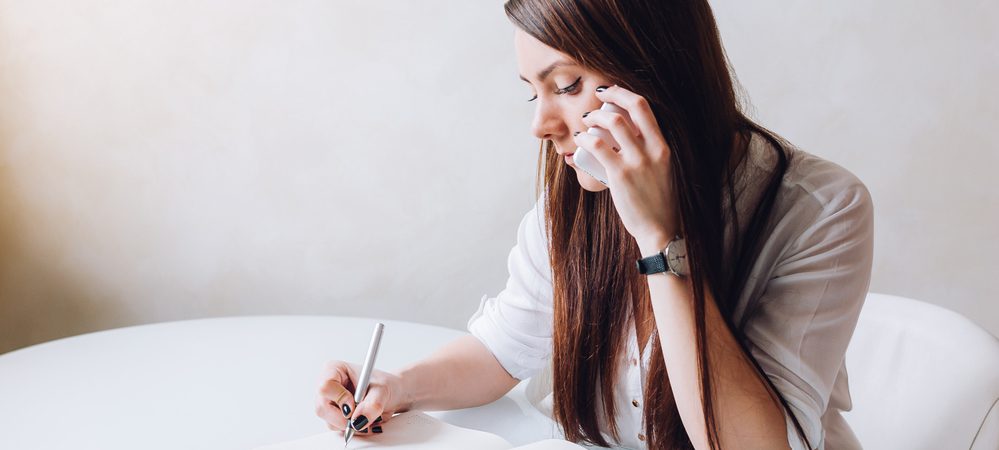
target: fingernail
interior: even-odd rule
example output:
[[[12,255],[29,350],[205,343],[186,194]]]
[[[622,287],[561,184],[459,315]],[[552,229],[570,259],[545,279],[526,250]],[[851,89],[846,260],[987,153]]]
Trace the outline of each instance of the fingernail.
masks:
[[[588,116],[589,112],[587,112],[583,114],[582,117],[584,117],[584,118]]]
[[[382,416],[378,416],[374,422],[374,423],[378,423],[382,421]]]
[[[596,92],[603,92],[609,87],[607,86],[599,86],[596,88]]]
[[[349,418],[351,410],[349,406],[346,403],[342,405],[342,408],[341,408],[345,418]]]
[[[350,426],[356,430],[360,430],[363,427],[368,424],[368,419],[363,415],[361,415],[353,420]]]
[[[368,428],[363,428],[365,429],[359,431],[362,433],[366,433],[368,432]]]
[[[578,132],[574,132],[573,135],[574,137],[580,134],[582,132],[576,131]]]
[[[372,431],[375,433],[382,433],[382,427],[380,426],[374,426],[373,428],[372,426]]]

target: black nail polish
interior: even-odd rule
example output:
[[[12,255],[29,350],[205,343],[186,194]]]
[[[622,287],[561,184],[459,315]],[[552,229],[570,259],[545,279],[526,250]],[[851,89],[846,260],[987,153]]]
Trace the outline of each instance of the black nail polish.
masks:
[[[599,86],[596,88],[596,92],[603,92],[609,87],[607,86]]]
[[[382,433],[382,427],[380,426],[374,426],[373,428],[372,426],[372,431],[375,433]]]
[[[358,431],[362,433],[366,433],[368,432],[368,428],[363,428],[365,429]]]
[[[341,408],[345,418],[350,416],[350,412],[351,410],[349,406],[346,403],[342,405],[342,408]]]
[[[382,421],[382,416],[379,416],[375,419],[374,423],[378,423]]]
[[[589,112],[587,112],[583,114],[582,117],[584,118],[588,116]]]
[[[574,137],[580,134],[582,132],[576,131],[578,132],[574,132],[573,135]]]
[[[353,420],[351,424],[351,427],[358,431],[363,427],[368,424],[368,419],[363,415],[361,415]]]

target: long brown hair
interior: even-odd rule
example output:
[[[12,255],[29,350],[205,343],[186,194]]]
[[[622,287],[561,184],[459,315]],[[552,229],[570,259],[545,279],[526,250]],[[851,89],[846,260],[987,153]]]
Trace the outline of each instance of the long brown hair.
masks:
[[[672,184],[677,193],[681,227],[685,238],[694,297],[697,353],[704,416],[711,449],[719,446],[712,375],[708,363],[704,287],[709,289],[727,325],[775,400],[792,418],[800,436],[805,434],[785,401],[748,350],[744,323],[733,324],[733,312],[755,258],[780,184],[790,162],[786,141],[744,116],[711,10],[706,0],[669,1],[665,0],[508,0],[503,7],[512,23],[543,43],[575,59],[580,64],[645,97],[671,150]],[[635,261],[640,257],[637,245],[621,223],[608,190],[596,193],[582,190],[572,170],[560,161],[551,141],[542,141],[538,169],[539,189],[543,189],[554,293],[553,393],[553,414],[568,440],[608,446],[600,431],[595,406],[601,401],[612,436],[619,441],[613,395],[617,356],[623,349],[632,305],[645,305],[651,314],[647,281],[635,270]],[[656,332],[644,400],[645,432],[649,448],[693,448],[678,412],[663,358],[661,343]],[[735,167],[747,156],[750,137],[753,132],[761,134],[777,154],[776,165],[745,227],[740,226],[733,185]],[[731,240],[725,240],[726,224],[736,230]],[[598,386],[603,394],[598,400],[592,394]],[[742,144],[742,156],[734,150],[737,143]]]

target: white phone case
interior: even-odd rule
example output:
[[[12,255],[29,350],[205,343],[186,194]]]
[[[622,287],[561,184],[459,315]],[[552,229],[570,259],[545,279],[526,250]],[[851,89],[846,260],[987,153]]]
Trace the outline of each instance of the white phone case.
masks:
[[[588,151],[578,146],[573,155],[573,161],[577,168],[582,170],[603,184],[608,185],[608,178],[605,169],[596,158]],[[609,131],[598,127],[590,127],[586,132],[600,137],[614,147],[621,148]],[[611,103],[603,103],[600,109],[617,113],[629,118],[627,111]]]

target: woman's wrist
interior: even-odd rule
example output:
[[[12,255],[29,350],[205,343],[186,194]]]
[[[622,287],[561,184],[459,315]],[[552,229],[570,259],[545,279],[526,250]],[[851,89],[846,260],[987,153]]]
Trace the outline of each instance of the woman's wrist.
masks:
[[[641,232],[634,235],[642,257],[646,257],[651,256],[663,250],[670,241],[680,233],[680,225],[671,223],[658,227],[654,227],[646,229]]]
[[[676,235],[676,233],[663,233],[656,236],[644,237],[641,239],[636,239],[642,258],[643,257],[651,256],[663,250],[666,246]]]
[[[639,247],[640,253],[643,258],[646,257],[651,256],[661,251],[668,244],[669,240],[652,240],[648,241],[645,241],[645,243],[639,243]]]
[[[417,366],[413,365],[403,369],[396,375],[397,387],[399,398],[397,412],[403,412],[415,409],[419,409],[418,406],[421,401],[420,394],[418,390],[420,386],[426,386],[426,383],[420,383],[417,379],[418,377]]]

